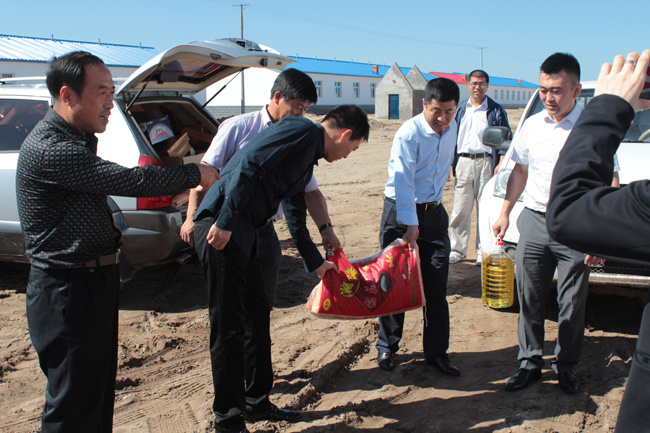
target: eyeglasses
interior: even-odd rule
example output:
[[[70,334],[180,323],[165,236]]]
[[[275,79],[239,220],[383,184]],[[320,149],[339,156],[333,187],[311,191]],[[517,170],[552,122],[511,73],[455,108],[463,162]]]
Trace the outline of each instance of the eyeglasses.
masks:
[[[469,82],[469,85],[474,88],[479,87],[484,88],[485,86],[486,88],[488,84],[486,82],[482,81],[478,82],[474,81],[473,82]]]

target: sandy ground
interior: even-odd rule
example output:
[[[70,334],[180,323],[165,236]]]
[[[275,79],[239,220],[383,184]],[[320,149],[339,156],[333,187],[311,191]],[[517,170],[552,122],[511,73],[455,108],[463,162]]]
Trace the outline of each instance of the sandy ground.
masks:
[[[583,383],[578,394],[562,394],[548,362],[541,380],[520,392],[506,393],[502,385],[517,368],[516,310],[496,311],[482,305],[479,270],[471,254],[467,261],[451,266],[448,290],[451,318],[450,359],[463,372],[459,378],[447,378],[424,363],[421,344],[423,320],[420,310],[407,313],[402,349],[396,354],[397,369],[388,373],[377,368],[375,344],[378,326],[376,320],[336,321],[309,318],[303,304],[318,280],[304,272],[296,249],[291,246],[287,227],[278,223],[278,233],[285,246],[276,306],[271,316],[275,383],[271,400],[281,406],[305,411],[305,421],[296,424],[261,422],[247,425],[252,432],[390,431],[395,432],[612,432],[635,345],[642,306],[637,300],[618,296],[589,294],[582,360],[575,371]],[[172,264],[143,271],[121,291],[119,365],[115,406],[114,431],[120,433],[213,432],[211,371],[207,347],[209,331],[206,295],[200,266],[195,261],[183,266]],[[402,122],[372,120],[371,140],[342,162],[317,166],[316,174],[347,256],[355,260],[379,251],[378,234],[386,171],[393,134]],[[45,384],[26,326],[24,289],[29,266],[0,263],[0,431],[14,433],[39,432]],[[557,326],[557,305],[549,299],[546,325],[546,359],[552,358]],[[449,213],[453,202],[453,180],[445,189],[444,204]],[[522,110],[510,110],[511,121],[515,124]],[[316,227],[310,222],[313,239],[320,240]]]

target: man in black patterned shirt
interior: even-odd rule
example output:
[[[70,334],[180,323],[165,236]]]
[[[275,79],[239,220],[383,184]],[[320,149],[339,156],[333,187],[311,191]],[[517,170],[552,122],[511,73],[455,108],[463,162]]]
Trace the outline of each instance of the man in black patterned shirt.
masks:
[[[54,60],[48,69],[46,81],[53,100],[53,107],[25,140],[18,159],[16,184],[18,209],[26,246],[32,265],[27,289],[26,308],[31,340],[38,354],[41,368],[48,380],[42,419],[42,432],[112,432],[115,376],[117,371],[118,307],[119,274],[117,252],[121,234],[114,226],[107,202],[107,195],[136,196],[154,196],[174,194],[199,185],[208,188],[218,176],[213,168],[193,164],[179,167],[143,167],[127,168],[97,157],[97,139],[94,134],[104,132],[113,106],[114,85],[110,71],[99,58],[85,52],[74,52]]]

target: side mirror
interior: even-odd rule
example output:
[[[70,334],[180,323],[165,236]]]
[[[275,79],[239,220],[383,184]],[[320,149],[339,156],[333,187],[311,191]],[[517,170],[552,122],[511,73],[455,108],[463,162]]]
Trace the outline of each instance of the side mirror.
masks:
[[[509,149],[511,142],[508,138],[510,132],[507,127],[499,126],[495,126],[493,127],[489,127],[484,131],[482,140],[483,144],[487,146],[495,149],[499,151],[506,151]]]

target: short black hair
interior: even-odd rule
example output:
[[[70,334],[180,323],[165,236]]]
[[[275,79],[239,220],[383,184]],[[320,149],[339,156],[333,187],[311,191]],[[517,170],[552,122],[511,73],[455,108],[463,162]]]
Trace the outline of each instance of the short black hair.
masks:
[[[460,92],[457,84],[452,80],[445,78],[435,78],[428,82],[425,88],[425,96],[424,94],[425,103],[428,104],[434,99],[439,102],[447,102],[453,100],[458,104],[460,95]]]
[[[366,112],[357,105],[348,104],[338,106],[329,111],[322,120],[321,123],[329,122],[332,127],[339,129],[348,129],[353,130],[350,139],[354,141],[361,139],[368,141],[370,128]]]
[[[579,63],[573,55],[568,53],[559,53],[559,52],[551,55],[543,62],[540,68],[540,72],[548,75],[557,74],[564,70],[570,78],[574,80],[574,84],[578,84],[580,81],[580,76],[581,72]]]
[[[473,70],[468,76],[468,80],[466,81],[470,82],[472,77],[481,78],[485,78],[487,84],[489,84],[489,76],[485,71],[481,70]]]
[[[316,88],[312,79],[305,73],[296,69],[290,68],[281,72],[276,79],[271,90],[271,99],[277,91],[286,100],[297,98],[307,100],[314,105],[318,100]]]
[[[88,52],[82,51],[75,51],[60,57],[53,57],[46,74],[46,82],[49,92],[54,100],[58,100],[61,87],[67,86],[73,90],[77,95],[81,96],[84,87],[85,81],[86,66],[96,64],[104,65],[104,62],[98,57]]]

